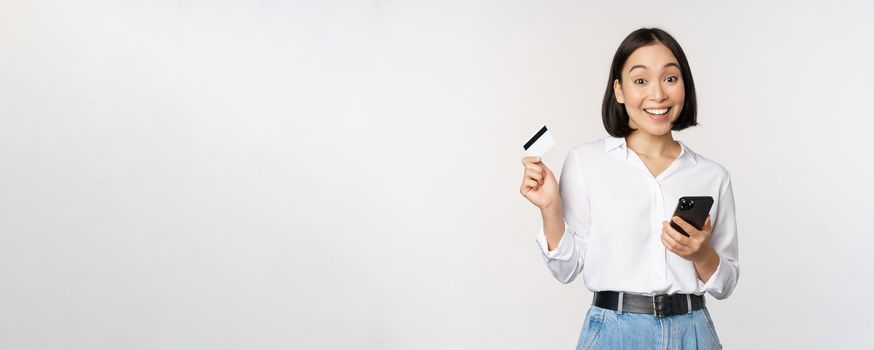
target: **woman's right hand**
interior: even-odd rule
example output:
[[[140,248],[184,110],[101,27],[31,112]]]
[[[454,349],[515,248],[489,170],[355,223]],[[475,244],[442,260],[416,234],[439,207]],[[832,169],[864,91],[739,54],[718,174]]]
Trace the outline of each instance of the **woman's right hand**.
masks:
[[[524,167],[523,181],[520,189],[520,193],[538,208],[543,209],[560,203],[561,200],[558,183],[554,175],[551,171],[542,161],[541,157],[535,156],[526,156],[522,160]]]

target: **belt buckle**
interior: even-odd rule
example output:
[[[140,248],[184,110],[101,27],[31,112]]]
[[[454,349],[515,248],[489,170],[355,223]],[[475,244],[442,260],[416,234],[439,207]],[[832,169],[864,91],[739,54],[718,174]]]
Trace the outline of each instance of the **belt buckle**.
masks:
[[[660,294],[658,295],[653,295],[651,299],[652,300],[653,312],[654,316],[658,319],[664,318],[665,317],[669,315],[670,311],[671,310],[667,310],[666,309],[667,313],[662,313],[660,312],[661,306],[664,306],[664,301],[660,302],[662,303],[657,303],[656,299],[659,298],[663,298],[670,295],[666,294]],[[668,299],[667,302],[670,302],[670,299]]]

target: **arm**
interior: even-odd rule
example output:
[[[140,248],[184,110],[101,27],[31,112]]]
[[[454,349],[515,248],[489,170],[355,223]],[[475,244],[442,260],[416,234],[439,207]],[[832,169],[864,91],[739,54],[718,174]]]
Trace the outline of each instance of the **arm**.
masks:
[[[543,229],[537,236],[537,242],[549,270],[556,279],[565,284],[573,281],[582,269],[584,260],[590,223],[589,197],[584,184],[576,151],[572,150],[566,158],[562,169],[560,181],[560,199],[555,206],[545,206],[540,210],[543,221]]]
[[[707,218],[703,227],[700,231],[677,216],[671,219],[689,233],[688,237],[682,235],[673,228],[667,222],[663,222],[662,241],[666,248],[678,255],[692,262],[699,278],[699,292],[706,292],[718,299],[725,299],[731,294],[737,283],[739,272],[737,238],[734,207],[734,202],[730,179],[726,178],[720,190],[715,221],[715,225],[711,225],[711,217]]]
[[[544,232],[548,246],[548,251],[555,250],[564,234],[565,230],[565,224],[562,211],[563,211],[561,200],[558,200],[558,202],[543,208],[541,208],[541,214]]]
[[[731,295],[737,284],[739,276],[738,245],[734,197],[730,178],[726,178],[725,182],[721,188],[716,217],[710,243],[718,259],[718,265],[712,275],[706,279],[702,278],[699,282],[699,291],[709,293],[717,299],[724,299]]]

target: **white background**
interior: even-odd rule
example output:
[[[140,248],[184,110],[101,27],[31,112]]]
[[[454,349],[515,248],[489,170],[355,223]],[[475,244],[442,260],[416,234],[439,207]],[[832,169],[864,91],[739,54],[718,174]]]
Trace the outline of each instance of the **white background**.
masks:
[[[658,26],[672,32],[687,52],[697,85],[700,126],[674,135],[697,152],[721,163],[732,173],[739,225],[741,278],[733,297],[709,304],[722,341],[728,349],[807,348],[871,348],[872,277],[872,102],[874,98],[874,5],[752,1],[724,3],[629,1],[593,5],[578,1],[0,1],[0,349],[566,349],[574,347],[591,295],[579,280],[564,286],[550,277],[533,240],[540,224],[539,212],[520,195],[522,143],[546,123],[559,142],[545,159],[556,173],[571,146],[604,137],[600,107],[612,55],[625,35],[642,26]]]

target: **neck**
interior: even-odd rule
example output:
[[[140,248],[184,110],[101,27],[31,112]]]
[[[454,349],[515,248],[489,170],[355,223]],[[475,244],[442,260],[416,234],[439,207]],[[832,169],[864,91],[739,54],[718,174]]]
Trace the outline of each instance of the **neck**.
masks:
[[[634,131],[629,135],[625,137],[627,146],[639,155],[650,157],[671,157],[676,153],[679,145],[673,138],[671,132],[661,135],[653,135],[639,129]]]

